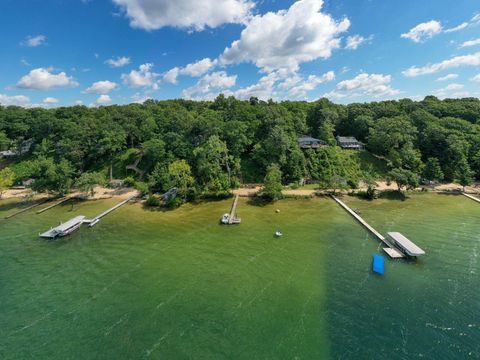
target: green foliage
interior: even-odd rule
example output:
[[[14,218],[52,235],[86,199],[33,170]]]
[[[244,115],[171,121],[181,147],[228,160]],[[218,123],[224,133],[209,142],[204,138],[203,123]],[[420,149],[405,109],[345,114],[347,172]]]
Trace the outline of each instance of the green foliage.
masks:
[[[389,181],[395,181],[397,185],[399,193],[402,189],[402,188],[406,187],[406,189],[413,189],[419,186],[419,180],[417,174],[409,170],[401,168],[396,168],[391,170],[389,174]]]
[[[282,188],[283,188],[281,180],[282,176],[281,170],[277,164],[272,164],[267,168],[267,172],[264,181],[264,185],[262,191],[263,196],[270,200],[274,201],[278,200],[282,198]]]
[[[32,185],[32,190],[40,192],[50,192],[62,195],[68,193],[73,183],[74,170],[70,162],[66,160],[62,160],[58,163],[52,158],[51,158],[41,156],[30,163],[30,176],[36,180]]]
[[[124,185],[128,187],[132,187],[134,186],[136,182],[135,178],[131,176],[128,176],[123,179]]]
[[[14,184],[15,178],[15,173],[8,167],[1,170],[0,171],[0,198],[1,198],[4,192]]]
[[[178,160],[171,163],[168,167],[168,172],[169,186],[178,188],[178,195],[185,200],[194,193],[194,179],[191,172],[191,168],[189,164],[184,160]]]
[[[149,193],[149,189],[148,184],[144,182],[136,181],[134,184],[135,189],[139,191],[140,192],[140,196],[143,196]]]
[[[438,159],[432,157],[427,160],[425,167],[423,171],[423,177],[428,180],[431,181],[441,181],[444,179],[444,175],[440,165],[440,163]]]
[[[79,178],[75,181],[75,186],[87,195],[94,196],[94,188],[97,186],[104,186],[107,182],[104,174],[99,172],[88,172],[81,174]]]
[[[459,182],[463,187],[467,186],[472,184],[473,180],[473,172],[470,167],[466,159],[467,158],[461,158],[458,165],[457,166],[457,173],[456,175]]]

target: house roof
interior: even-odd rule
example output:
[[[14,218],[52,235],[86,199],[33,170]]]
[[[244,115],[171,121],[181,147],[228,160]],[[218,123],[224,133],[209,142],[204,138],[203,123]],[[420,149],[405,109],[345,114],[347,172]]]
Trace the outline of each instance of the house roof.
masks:
[[[323,142],[322,140],[318,139],[308,136],[303,136],[298,139],[299,142]]]
[[[359,143],[359,141],[354,137],[349,136],[351,137],[349,137],[337,136],[337,140],[342,143],[345,142],[355,142]]]

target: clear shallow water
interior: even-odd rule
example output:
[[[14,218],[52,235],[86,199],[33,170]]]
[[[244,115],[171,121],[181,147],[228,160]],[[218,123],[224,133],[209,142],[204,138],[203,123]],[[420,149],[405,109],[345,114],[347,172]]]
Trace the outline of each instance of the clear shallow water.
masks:
[[[70,237],[52,242],[38,239],[37,233],[77,215],[93,216],[113,205],[114,199],[79,204],[59,206],[40,215],[30,212],[0,223],[0,359],[66,359],[121,358],[138,359],[401,359],[419,358],[440,359],[480,358],[480,267],[477,256],[480,242],[480,205],[465,198],[429,194],[415,196],[404,202],[389,200],[370,202],[345,197],[348,204],[361,210],[363,217],[382,232],[399,230],[427,251],[427,256],[416,262],[387,261],[385,278],[371,275],[371,256],[378,250],[378,242],[330,199],[288,200],[264,207],[251,206],[242,198],[238,211],[244,223],[237,227],[218,226],[219,217],[230,209],[230,201],[188,205],[171,212],[148,211],[138,204],[126,205],[105,218],[93,229],[85,227]],[[272,233],[281,228],[285,237],[276,240]],[[0,217],[13,210],[0,207]]]

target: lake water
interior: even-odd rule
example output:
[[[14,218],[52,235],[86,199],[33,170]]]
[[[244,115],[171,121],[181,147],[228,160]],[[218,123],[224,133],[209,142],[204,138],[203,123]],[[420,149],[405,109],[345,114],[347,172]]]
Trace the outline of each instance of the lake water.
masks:
[[[168,212],[146,210],[139,204],[128,204],[104,218],[93,228],[84,227],[70,237],[54,241],[39,240],[38,233],[78,215],[92,217],[119,201],[114,199],[63,205],[38,215],[31,211],[0,223],[0,359],[368,359],[480,359],[480,205],[464,197],[432,194],[417,194],[404,201],[390,200],[365,201],[349,197],[343,199],[382,233],[399,230],[428,253],[417,261],[386,260],[386,274],[382,278],[371,273],[372,255],[379,252],[379,243],[331,199],[283,200],[274,205],[254,206],[242,198],[237,209],[243,224],[231,227],[219,226],[219,217],[230,209],[231,200],[190,205]],[[0,217],[13,212],[19,205],[10,200],[1,200]],[[281,239],[273,236],[278,228],[285,234]]]

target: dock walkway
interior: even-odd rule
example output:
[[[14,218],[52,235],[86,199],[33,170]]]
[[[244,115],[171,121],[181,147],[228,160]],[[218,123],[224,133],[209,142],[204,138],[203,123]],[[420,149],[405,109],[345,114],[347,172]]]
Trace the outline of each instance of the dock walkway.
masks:
[[[232,224],[239,223],[241,220],[236,217],[236,210],[238,203],[239,197],[238,193],[235,197],[231,210],[229,217],[229,219],[228,224]]]
[[[46,211],[63,203],[64,203],[69,200],[73,198],[69,197],[66,197],[61,199],[55,203],[51,205],[41,209],[36,212],[38,214],[42,213]]]
[[[392,258],[402,258],[405,256],[400,252],[382,235],[377,231],[370,225],[361,217],[351,209],[343,202],[333,195],[331,195],[332,198],[361,224],[376,237],[384,244],[388,247],[382,249]]]
[[[468,198],[470,198],[470,199],[480,203],[480,199],[478,198],[463,192],[462,191],[462,195],[463,195]]]
[[[136,195],[134,195],[126,199],[109,209],[101,213],[101,214],[90,220],[84,220],[83,222],[91,225],[92,226],[97,223],[100,219],[119,208],[124,205],[128,202],[138,196]]]
[[[50,201],[50,199],[46,199],[42,201],[41,201],[26,208],[20,210],[14,213],[4,217],[5,219],[9,219],[23,213],[28,211],[36,207],[49,201]]]

